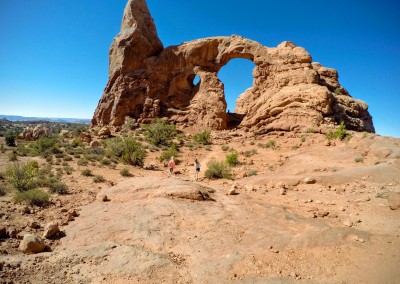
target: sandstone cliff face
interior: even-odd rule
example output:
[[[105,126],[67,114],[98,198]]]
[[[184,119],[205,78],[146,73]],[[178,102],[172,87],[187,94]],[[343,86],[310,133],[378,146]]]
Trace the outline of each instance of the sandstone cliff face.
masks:
[[[223,129],[235,127],[266,132],[276,130],[295,131],[303,131],[309,128],[323,128],[330,124],[344,122],[349,129],[374,132],[372,119],[364,102],[353,99],[339,83],[337,71],[314,62],[305,49],[297,46],[291,42],[283,42],[275,48],[268,48],[254,41],[235,35],[228,37],[215,37],[196,40],[163,49],[154,24],[144,0],[129,0],[125,10],[121,31],[114,40],[110,52],[109,81],[92,119],[92,127],[112,126],[117,131],[127,117],[133,118],[136,124],[145,123],[156,117],[163,117],[182,126],[197,129]],[[223,83],[218,79],[218,71],[233,58],[242,58],[250,60],[256,65],[253,71],[253,86],[238,97],[235,114],[227,114]],[[197,74],[200,79],[199,84],[192,83]]]

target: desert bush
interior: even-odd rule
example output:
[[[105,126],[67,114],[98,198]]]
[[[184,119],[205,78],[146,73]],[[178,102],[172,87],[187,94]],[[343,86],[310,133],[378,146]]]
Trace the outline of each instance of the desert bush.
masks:
[[[47,204],[49,200],[49,194],[46,192],[42,190],[38,189],[29,189],[31,190],[23,191],[17,191],[14,196],[14,201],[17,203],[25,203],[29,205],[32,205],[43,206]]]
[[[15,142],[17,135],[13,132],[9,131],[5,133],[5,141],[6,145],[12,147],[16,146]]]
[[[75,139],[71,142],[71,146],[74,148],[75,148],[79,147],[83,145],[82,141],[78,138],[79,139]]]
[[[10,185],[14,188],[20,191],[25,191],[36,187],[36,183],[35,179],[38,175],[39,167],[38,163],[35,161],[31,161],[25,164],[16,163],[8,168],[6,172],[7,179]]]
[[[67,155],[65,156],[64,156],[63,160],[66,161],[72,161],[73,159],[71,156]]]
[[[46,137],[42,136],[44,137],[40,137],[37,141],[33,143],[32,147],[35,155],[39,155],[45,157],[47,157],[53,154],[59,154],[63,152],[60,150],[59,141],[57,136],[52,136]]]
[[[352,135],[348,134],[345,126],[343,121],[342,121],[338,128],[334,130],[330,130],[326,135],[326,136],[328,140],[337,139],[342,140],[346,138],[348,140],[350,140],[351,136]]]
[[[273,139],[270,140],[266,143],[265,144],[259,143],[258,146],[262,148],[269,148],[274,149],[276,148],[276,144],[275,140],[271,140]]]
[[[129,169],[125,168],[124,168],[120,170],[120,175],[125,177],[129,177],[133,175],[129,172]]]
[[[73,171],[74,171],[72,167],[68,165],[65,165],[67,166],[63,166],[65,167],[63,168],[65,172],[67,175],[71,175]]]
[[[110,159],[106,158],[104,158],[101,160],[101,164],[107,166],[111,164],[112,163]]]
[[[31,149],[24,147],[26,146],[22,144],[18,144],[17,149],[17,151],[16,151],[19,156],[29,156],[31,151],[29,150]]]
[[[224,162],[220,162],[213,160],[207,163],[207,169],[205,173],[205,176],[210,179],[221,178],[232,179],[232,176],[231,169],[228,164]]]
[[[100,183],[105,181],[104,177],[101,175],[97,175],[93,177],[93,181],[96,183]]]
[[[357,163],[362,162],[364,161],[364,157],[358,157],[356,158],[355,159],[356,164]]]
[[[115,158],[119,158],[123,162],[127,164],[135,165],[139,166],[143,166],[146,155],[146,152],[143,146],[132,137],[117,137],[119,138],[110,139],[107,144],[106,155],[110,160],[115,161],[114,157]]]
[[[238,158],[238,154],[239,156],[238,152],[234,151],[229,154],[225,156],[227,157],[225,158],[226,162],[229,166],[237,166],[239,163]]]
[[[50,185],[49,186],[49,190],[53,193],[63,194],[67,194],[68,192],[68,186],[66,184],[59,181],[48,184]]]
[[[4,146],[4,144],[1,144],[0,146],[0,150],[3,154],[4,152],[5,154],[6,150]]]
[[[90,169],[84,169],[81,171],[81,175],[86,176],[91,176],[92,174],[92,173]]]
[[[212,138],[211,137],[211,131],[207,130],[202,131],[204,132],[200,132],[196,134],[193,136],[193,140],[198,143],[204,145],[210,145],[211,143]]]
[[[13,151],[9,153],[8,156],[8,160],[11,161],[17,161],[18,159],[18,158],[17,154]]]
[[[165,121],[161,119],[157,119],[156,121],[150,124],[143,127],[145,130],[145,136],[148,142],[156,146],[165,145],[165,146],[169,146],[171,142],[172,138],[174,138],[177,134],[176,126],[172,124],[169,124]]]
[[[243,152],[243,155],[246,157],[250,157],[256,154],[257,154],[257,150],[255,149],[250,149],[252,150],[247,150]]]
[[[306,132],[309,133],[317,133],[318,131],[316,129],[312,128],[308,128]]]
[[[256,169],[252,169],[247,172],[247,176],[253,176],[257,174],[258,172],[258,170]]]
[[[81,166],[87,166],[89,162],[88,160],[84,158],[80,158],[77,162],[78,165]]]
[[[223,151],[227,151],[229,148],[230,147],[226,145],[222,145],[221,148]]]
[[[162,152],[159,158],[159,161],[162,162],[167,161],[172,157],[178,157],[179,154],[177,145],[174,142],[168,149]]]
[[[300,137],[300,141],[304,143],[306,140],[307,136],[305,135],[304,135]]]
[[[6,186],[2,184],[0,184],[0,196],[2,196],[6,195],[7,191]]]

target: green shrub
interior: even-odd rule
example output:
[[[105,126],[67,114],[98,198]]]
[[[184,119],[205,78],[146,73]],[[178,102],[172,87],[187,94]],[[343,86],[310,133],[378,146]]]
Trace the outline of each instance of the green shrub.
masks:
[[[356,158],[355,159],[356,164],[357,163],[362,162],[364,161],[364,157],[358,157]]]
[[[305,135],[304,135],[300,137],[300,140],[303,144],[306,140],[307,136]]]
[[[224,163],[225,162],[220,162],[213,160],[207,163],[207,167],[208,167],[205,173],[206,177],[211,179],[220,178],[232,179],[232,176],[231,169],[228,164]]]
[[[270,148],[274,149],[276,148],[276,144],[275,140],[269,140],[265,145],[266,148]]]
[[[160,162],[162,162],[170,160],[171,157],[175,157],[175,159],[179,155],[177,146],[174,142],[168,149],[162,152],[160,157],[159,158]]]
[[[4,152],[5,154],[6,150],[4,146],[4,144],[1,144],[0,146],[0,150],[3,154]]]
[[[133,175],[129,172],[129,169],[125,168],[124,168],[120,170],[120,175],[125,177],[129,177]]]
[[[234,151],[230,153],[231,154],[226,155],[226,159],[225,159],[227,164],[230,166],[237,166],[239,164],[238,157],[238,152]]]
[[[67,175],[71,175],[74,170],[71,166],[67,165],[65,167],[64,165],[64,170]]]
[[[257,154],[257,150],[255,149],[250,149],[252,150],[247,150],[244,152],[243,153],[244,156],[246,157],[250,157],[256,154]]]
[[[148,142],[156,146],[164,145],[166,146],[170,145],[171,140],[177,135],[177,133],[176,126],[172,124],[169,124],[165,121],[161,119],[157,119],[155,122],[150,124],[143,127],[145,130],[145,136]]]
[[[199,133],[198,133],[193,136],[193,140],[198,143],[204,145],[210,145],[211,143],[212,138],[211,137],[211,131],[207,130],[204,131]]]
[[[318,131],[316,129],[312,128],[308,128],[306,132],[309,133],[317,133]]]
[[[19,156],[29,156],[30,154],[30,149],[26,148],[25,145],[21,144],[18,144],[17,148],[17,152]]]
[[[258,172],[258,170],[256,169],[252,169],[247,172],[247,176],[253,176],[257,174]]]
[[[89,162],[88,160],[84,158],[80,158],[77,162],[78,165],[81,166],[87,166]]]
[[[65,194],[69,193],[68,192],[68,186],[64,183],[58,181],[49,184],[49,188],[52,193]]]
[[[33,150],[36,155],[40,155],[44,157],[47,157],[53,154],[59,154],[63,152],[60,150],[58,137],[56,136],[45,137],[43,136],[38,139],[34,144],[33,142]]]
[[[104,158],[101,160],[101,164],[107,166],[111,164],[112,163],[111,160],[108,159],[108,158]]]
[[[36,183],[35,179],[38,175],[39,167],[37,161],[31,161],[25,164],[16,163],[8,168],[6,173],[7,179],[10,185],[16,189],[20,191],[25,191],[36,187]]]
[[[15,141],[17,136],[14,132],[8,131],[7,133],[6,131],[5,137],[5,141],[6,145],[12,147],[16,146]]]
[[[95,177],[94,175],[93,181],[96,183],[104,182],[105,180],[103,176],[101,175],[96,175]]]
[[[17,161],[18,159],[18,158],[17,154],[13,151],[14,152],[10,152],[8,155],[9,162],[10,161]]]
[[[85,169],[81,171],[81,175],[86,176],[91,176],[92,174],[91,170],[89,169]]]
[[[71,156],[67,155],[62,159],[65,161],[72,161],[73,159]]]
[[[130,165],[143,167],[144,161],[146,157],[146,152],[142,145],[133,138],[129,138],[124,139],[123,142],[123,146],[121,160],[122,162]]]
[[[0,183],[0,196],[2,196],[6,195],[7,191],[6,186]]]
[[[32,205],[43,206],[47,204],[49,200],[49,194],[46,192],[42,190],[38,189],[29,189],[31,190],[23,191],[17,191],[14,196],[14,201],[18,203],[25,203],[29,205]]]
[[[346,138],[346,140],[350,140],[351,136],[352,135],[348,134],[345,126],[343,120],[336,130],[330,130],[326,135],[326,136],[328,140],[337,139],[342,140]]]
[[[226,145],[222,145],[221,148],[223,151],[227,151],[229,148],[230,147]]]

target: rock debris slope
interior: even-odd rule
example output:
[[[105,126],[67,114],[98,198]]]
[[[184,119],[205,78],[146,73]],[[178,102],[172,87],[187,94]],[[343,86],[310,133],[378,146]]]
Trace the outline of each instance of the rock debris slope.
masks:
[[[266,47],[254,41],[235,35],[227,37],[214,37],[196,40],[164,48],[158,37],[155,25],[146,4],[145,0],[129,0],[124,13],[121,30],[112,43],[109,56],[109,79],[92,120],[92,127],[112,126],[117,131],[127,118],[132,118],[136,124],[145,123],[156,117],[166,118],[184,127],[191,127],[197,129],[224,129],[236,127],[263,132],[278,130],[288,131],[292,130],[303,131],[311,127],[320,128],[343,121],[348,129],[375,132],[367,104],[351,97],[347,91],[339,84],[337,71],[312,61],[311,55],[302,47],[298,47],[292,42],[284,42],[273,48]],[[224,86],[218,77],[218,71],[233,58],[245,58],[255,63],[253,86],[239,96],[234,114],[227,114],[227,106],[224,94]],[[201,80],[194,85],[194,79],[197,75]]]

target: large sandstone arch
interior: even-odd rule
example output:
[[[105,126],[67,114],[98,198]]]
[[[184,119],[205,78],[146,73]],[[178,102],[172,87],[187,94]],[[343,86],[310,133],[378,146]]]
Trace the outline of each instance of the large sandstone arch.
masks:
[[[134,119],[137,124],[146,123],[156,117],[163,117],[179,125],[196,129],[226,129],[228,125],[223,85],[217,75],[219,70],[232,59],[241,58],[251,60],[255,65],[253,72],[254,81],[252,87],[238,97],[235,112],[245,115],[238,127],[267,132],[273,130],[302,130],[312,127],[323,127],[331,123],[344,121],[348,129],[374,131],[372,120],[365,103],[352,98],[339,83],[336,70],[323,67],[317,63],[313,63],[311,57],[304,48],[297,47],[291,42],[284,42],[275,48],[268,48],[254,41],[235,35],[228,37],[213,37],[186,42],[180,45],[163,48],[144,0],[129,0],[125,10],[121,30],[114,40],[110,50],[109,80],[92,120],[92,127],[111,125],[117,131],[128,117]],[[195,85],[193,81],[197,75],[201,80]]]

